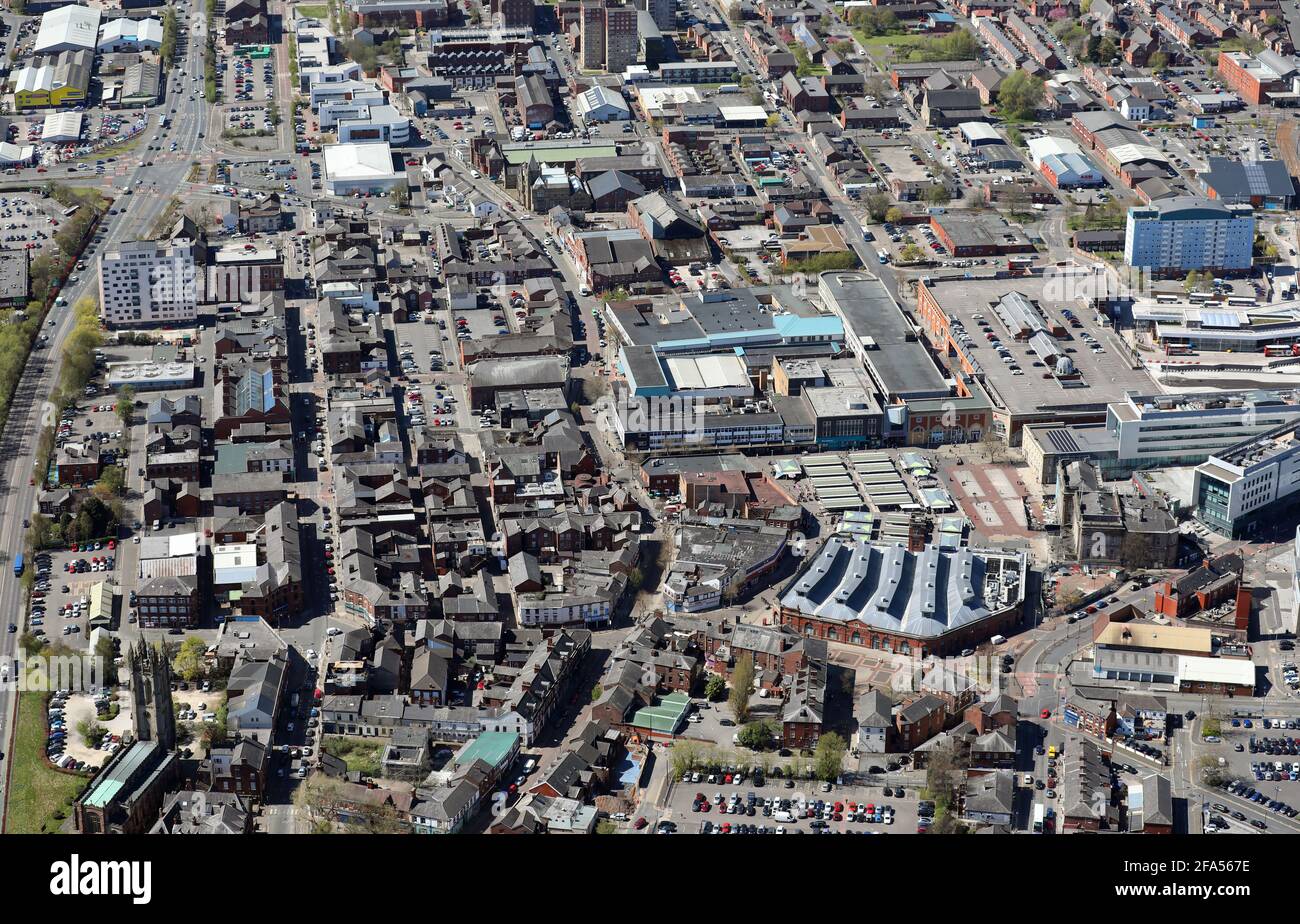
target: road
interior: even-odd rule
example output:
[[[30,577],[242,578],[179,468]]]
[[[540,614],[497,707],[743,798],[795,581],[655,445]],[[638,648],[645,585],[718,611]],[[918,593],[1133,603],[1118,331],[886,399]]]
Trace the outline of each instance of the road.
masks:
[[[102,247],[109,248],[148,233],[167,205],[169,192],[182,187],[194,156],[205,152],[206,104],[200,92],[195,100],[180,89],[182,78],[172,70],[167,94],[176,111],[171,128],[161,130],[159,120],[153,119],[142,144],[177,142],[178,151],[159,158],[152,166],[143,166],[152,153],[137,146],[138,160],[119,176],[77,179],[78,185],[99,185],[108,196],[117,195],[113,206],[101,221],[107,232]],[[73,326],[73,312],[66,308],[52,310],[51,341],[46,349],[34,351],[19,382],[0,442],[0,547],[9,550],[23,549],[25,538],[23,522],[35,508],[38,488],[30,483],[39,435],[49,413],[46,400],[59,374],[63,346]],[[7,755],[0,780],[0,816],[5,812],[10,784],[8,762],[17,703],[17,690],[0,688],[0,750]],[[21,582],[8,573],[0,574],[0,609],[13,621],[26,610]],[[201,72],[202,20],[197,20],[190,41],[177,44],[187,72]],[[97,274],[86,272],[77,283],[62,292],[72,306],[83,296],[94,294]],[[0,660],[8,661],[18,656],[16,634],[0,635]]]

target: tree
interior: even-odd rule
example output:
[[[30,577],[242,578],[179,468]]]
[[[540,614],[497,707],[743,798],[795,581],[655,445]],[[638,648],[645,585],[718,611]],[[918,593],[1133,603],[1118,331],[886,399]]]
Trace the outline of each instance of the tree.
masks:
[[[1189,271],[1184,281],[1184,290],[1189,294],[1200,289],[1201,285],[1201,274],[1195,270]]]
[[[203,639],[195,636],[189,636],[181,644],[173,660],[173,669],[178,676],[187,681],[192,681],[202,676],[206,669],[204,658],[206,645]]]
[[[122,493],[125,487],[125,475],[121,466],[114,464],[105,467],[100,477],[95,484],[93,489],[96,495],[104,499],[116,497]]]
[[[163,23],[163,37],[160,49],[160,57],[164,65],[170,67],[174,61],[176,45],[177,23],[174,8],[169,6],[164,14]]]
[[[867,195],[865,202],[871,221],[880,222],[885,220],[892,206],[892,201],[889,195],[883,192],[877,192]]]
[[[885,217],[885,221],[894,224],[900,223],[905,217],[904,212],[897,206],[893,206],[887,210]]]
[[[389,196],[393,204],[400,208],[405,208],[409,206],[410,198],[409,188],[404,184],[399,184],[390,191]]]
[[[1002,200],[1013,217],[1027,213],[1030,205],[1030,196],[1028,191],[1017,182],[1003,187]]]
[[[849,15],[849,23],[869,36],[877,36],[891,34],[900,30],[901,24],[896,14],[891,11],[877,7],[871,7],[860,9],[856,9]]]
[[[1098,61],[1101,44],[1101,36],[1093,32],[1088,39],[1086,43],[1083,56],[1083,60],[1090,62]]]
[[[312,773],[294,793],[294,804],[305,818],[314,834],[327,834],[335,832],[334,824],[344,804],[342,793],[342,781],[317,773]]]
[[[1152,54],[1148,61],[1148,65],[1154,73],[1158,74],[1164,71],[1168,65],[1168,57],[1163,51],[1157,51]]]
[[[378,68],[378,53],[374,47],[354,38],[346,43],[346,53],[348,57],[359,65],[366,74],[373,75]]]
[[[78,734],[80,735],[86,747],[91,748],[97,747],[103,738],[106,731],[104,727],[93,721],[92,719],[86,718],[78,722],[77,727]]]
[[[937,183],[925,191],[925,200],[932,206],[941,206],[946,204],[951,201],[951,195],[945,185],[941,183]]]
[[[917,50],[912,56],[924,61],[975,60],[981,56],[981,47],[977,39],[966,29],[958,28],[942,37],[931,41]]]
[[[118,393],[118,399],[115,408],[118,417],[124,425],[129,425],[133,412],[134,404],[136,397],[136,391],[134,387],[128,384],[121,387]]]
[[[813,765],[817,777],[828,782],[832,782],[836,780],[841,771],[847,747],[845,741],[838,733],[828,732],[821,735],[814,750]]]
[[[900,260],[905,263],[910,263],[917,262],[924,258],[924,251],[913,242],[909,240],[900,250],[898,255]]]
[[[796,41],[791,48],[797,64],[796,71],[796,76],[801,77],[811,76],[815,72],[815,67],[807,50],[802,44]]]
[[[953,808],[957,799],[958,787],[965,776],[968,759],[964,748],[960,753],[951,742],[932,749],[927,765],[926,796],[935,802],[935,820],[931,830],[935,833],[954,833],[959,827]]]
[[[765,122],[767,129],[775,129],[780,125],[781,117],[779,113],[774,112],[768,116]]]
[[[711,674],[708,678],[705,684],[705,697],[709,702],[718,702],[726,696],[727,688],[727,684],[725,678],[717,674]]]
[[[1017,70],[1008,75],[998,89],[998,100],[1001,110],[1007,117],[1015,119],[1031,119],[1042,104],[1044,93],[1044,80],[1021,70]]]
[[[743,746],[752,750],[759,751],[770,748],[777,731],[775,724],[766,719],[746,724],[738,734],[738,743]]]
[[[601,684],[597,683],[594,686],[590,694],[590,701],[593,703],[597,702],[603,694],[603,688]]]
[[[747,720],[749,713],[749,702],[752,690],[755,674],[752,656],[744,652],[737,660],[731,679],[731,690],[729,698],[729,705],[736,721],[743,724]]]

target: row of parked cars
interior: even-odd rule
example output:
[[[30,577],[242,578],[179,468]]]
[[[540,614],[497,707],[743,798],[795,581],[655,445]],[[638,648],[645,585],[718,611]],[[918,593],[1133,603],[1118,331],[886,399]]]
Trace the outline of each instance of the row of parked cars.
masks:
[[[1263,737],[1257,738],[1252,736],[1249,741],[1249,752],[1253,754],[1260,753],[1281,756],[1294,756],[1300,753],[1300,741],[1293,737]]]
[[[1268,781],[1272,782],[1300,780],[1300,763],[1278,761],[1270,762],[1265,761],[1261,762],[1252,762],[1251,767],[1257,781]]]
[[[1246,783],[1233,779],[1222,787],[1228,792],[1267,808],[1273,812],[1295,818],[1299,812],[1288,804],[1279,800],[1269,798]],[[1262,829],[1266,828],[1266,824],[1258,820],[1251,820],[1251,824],[1256,827]]]

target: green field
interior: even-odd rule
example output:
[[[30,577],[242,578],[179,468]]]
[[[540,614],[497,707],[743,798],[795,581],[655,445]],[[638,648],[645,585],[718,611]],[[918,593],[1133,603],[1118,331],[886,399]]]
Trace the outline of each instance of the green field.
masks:
[[[5,832],[16,834],[55,833],[59,831],[63,821],[55,817],[56,811],[70,817],[72,804],[87,783],[86,777],[52,770],[45,761],[45,709],[46,697],[44,693],[28,692],[20,694],[17,725],[12,752],[7,758],[11,762],[8,795],[8,805]]]
[[[358,771],[367,776],[380,776],[382,769],[381,760],[384,745],[367,738],[340,736],[327,736],[322,739],[322,750],[344,760],[349,771]]]
[[[297,4],[295,8],[297,13],[304,17],[322,20],[327,20],[329,17],[329,8],[328,4]]]

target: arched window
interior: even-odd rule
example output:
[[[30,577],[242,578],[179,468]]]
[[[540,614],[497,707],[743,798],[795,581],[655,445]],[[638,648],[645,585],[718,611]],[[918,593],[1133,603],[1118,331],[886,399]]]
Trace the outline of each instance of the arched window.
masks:
[[[862,644],[860,633],[856,631],[852,633],[851,640],[853,644]]]

